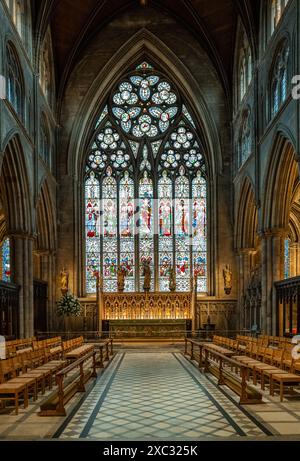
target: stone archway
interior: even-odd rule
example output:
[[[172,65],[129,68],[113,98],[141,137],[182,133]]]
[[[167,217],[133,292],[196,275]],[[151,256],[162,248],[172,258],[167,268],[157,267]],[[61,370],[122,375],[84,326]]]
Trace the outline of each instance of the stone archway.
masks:
[[[0,182],[1,200],[6,219],[6,234],[10,237],[13,250],[12,255],[12,280],[20,286],[19,301],[19,332],[15,332],[21,337],[29,337],[33,335],[33,263],[32,259],[34,238],[33,227],[32,205],[27,170],[24,158],[24,154],[19,137],[16,135],[6,144],[1,169]]]
[[[289,226],[291,210],[295,188],[299,182],[299,172],[298,165],[296,161],[296,151],[290,138],[285,134],[280,131],[275,138],[268,168],[267,169],[264,183],[266,184],[263,200],[261,232],[262,272],[262,311],[263,329],[266,334],[275,334],[276,330],[276,294],[273,283],[283,279],[284,242],[289,233]]]
[[[246,176],[242,184],[237,210],[237,214],[235,222],[235,247],[237,252],[239,281],[238,290],[238,298],[239,318],[240,328],[245,328],[250,329],[253,323],[259,326],[261,322],[260,315],[260,309],[261,305],[258,292],[255,301],[252,295],[253,290],[259,288],[261,274],[260,247],[258,233],[258,212],[255,200],[254,189],[250,179]]]

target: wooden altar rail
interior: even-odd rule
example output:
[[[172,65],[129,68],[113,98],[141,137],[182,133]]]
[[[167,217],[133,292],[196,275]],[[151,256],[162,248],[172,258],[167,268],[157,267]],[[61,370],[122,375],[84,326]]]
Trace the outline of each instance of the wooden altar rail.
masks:
[[[85,383],[92,377],[97,377],[96,366],[96,351],[92,351],[64,368],[56,374],[56,380],[58,388],[53,391],[47,399],[41,404],[40,408],[41,412],[37,413],[41,416],[66,416],[65,404],[70,400],[75,393],[80,392],[85,392]],[[92,358],[92,369],[84,370],[84,363]],[[79,373],[75,376],[70,376],[66,383],[65,380],[68,374],[78,368],[79,368]]]
[[[205,373],[209,372],[218,378],[218,385],[226,385],[234,391],[240,397],[239,404],[255,404],[262,403],[262,394],[255,388],[247,382],[247,374],[248,370],[246,366],[235,360],[209,348],[209,344],[205,343],[200,343],[196,341],[185,338],[185,354],[190,356],[191,360],[195,360],[195,349],[199,348],[198,363],[199,368],[203,368]],[[191,347],[190,353],[188,350],[189,343]],[[239,375],[231,370],[239,371]],[[203,358],[203,351],[204,353],[204,361]]]

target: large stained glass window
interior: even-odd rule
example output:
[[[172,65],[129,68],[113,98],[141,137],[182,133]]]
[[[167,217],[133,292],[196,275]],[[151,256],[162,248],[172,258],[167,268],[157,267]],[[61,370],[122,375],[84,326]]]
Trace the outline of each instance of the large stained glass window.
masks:
[[[6,282],[10,282],[11,280],[11,261],[10,246],[10,242],[9,238],[6,238],[0,247],[0,258],[1,268],[0,266],[1,274],[1,280]]]
[[[93,294],[96,289],[95,274],[100,271],[103,275],[105,291],[117,291],[117,270],[120,265],[125,271],[125,291],[143,290],[144,278],[144,263],[150,264],[151,274],[151,290],[168,291],[171,271],[176,271],[176,291],[190,291],[191,277],[198,275],[198,291],[207,292],[207,207],[206,168],[202,145],[192,116],[175,85],[163,74],[145,62],[123,77],[112,90],[105,106],[95,124],[95,128],[87,154],[85,176],[85,194],[86,222],[85,231],[86,277],[86,294]]]

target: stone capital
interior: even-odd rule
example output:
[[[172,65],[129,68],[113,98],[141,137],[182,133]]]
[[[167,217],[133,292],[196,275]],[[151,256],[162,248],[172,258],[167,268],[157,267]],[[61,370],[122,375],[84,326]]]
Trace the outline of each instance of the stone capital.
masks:
[[[8,233],[8,236],[15,239],[30,240],[35,241],[37,237],[37,234],[29,233],[27,232],[13,231]]]
[[[244,256],[242,255],[248,256],[256,254],[258,250],[254,248],[238,248],[236,251],[239,256]]]
[[[278,228],[280,227],[276,228],[273,228],[263,229],[258,232],[259,237],[262,239],[267,239],[275,237],[284,238],[288,235],[288,229],[284,228]]]

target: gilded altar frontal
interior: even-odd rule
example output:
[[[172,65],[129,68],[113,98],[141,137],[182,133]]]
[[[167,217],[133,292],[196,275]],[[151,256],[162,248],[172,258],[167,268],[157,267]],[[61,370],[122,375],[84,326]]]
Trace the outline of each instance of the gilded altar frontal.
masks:
[[[88,0],[0,0],[0,451],[2,441],[97,441],[103,456],[180,455],[199,455],[198,440],[223,441],[300,440],[300,193],[299,158],[300,58],[297,45],[300,39],[300,0]],[[173,440],[187,441],[187,446],[170,448]],[[143,450],[144,441],[160,441]],[[116,446],[121,440],[138,445]]]

